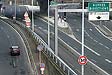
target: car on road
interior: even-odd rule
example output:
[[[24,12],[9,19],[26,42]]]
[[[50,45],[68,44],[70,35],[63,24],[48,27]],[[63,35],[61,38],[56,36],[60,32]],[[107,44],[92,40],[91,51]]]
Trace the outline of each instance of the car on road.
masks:
[[[20,54],[20,50],[18,46],[14,46],[10,47],[10,55],[13,56],[19,56]]]

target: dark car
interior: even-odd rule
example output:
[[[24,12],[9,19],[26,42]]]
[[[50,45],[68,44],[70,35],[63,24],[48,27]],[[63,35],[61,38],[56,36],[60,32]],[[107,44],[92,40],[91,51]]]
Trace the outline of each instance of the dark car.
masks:
[[[19,56],[20,54],[20,50],[18,46],[14,46],[10,47],[10,55],[13,56]]]

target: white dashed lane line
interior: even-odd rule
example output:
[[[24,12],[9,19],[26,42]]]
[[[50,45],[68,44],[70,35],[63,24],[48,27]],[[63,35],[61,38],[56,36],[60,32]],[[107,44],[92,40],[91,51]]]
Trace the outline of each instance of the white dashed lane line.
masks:
[[[96,63],[96,60],[92,59],[90,60]]]
[[[88,36],[95,42],[98,43],[98,41],[93,38],[85,31],[85,32],[87,35]],[[99,43],[100,45],[106,47],[104,48],[110,49],[110,48],[101,43]],[[91,30],[91,29],[90,28],[90,30]]]
[[[110,59],[105,59],[105,61],[109,62],[107,63],[112,63],[112,61],[108,60]]]
[[[8,38],[11,38],[9,37],[11,36],[7,35]]]
[[[101,44],[100,42],[99,44],[103,46],[102,42]]]
[[[112,53],[112,48],[111,51]]]
[[[1,31],[2,30],[5,28],[1,27]]]

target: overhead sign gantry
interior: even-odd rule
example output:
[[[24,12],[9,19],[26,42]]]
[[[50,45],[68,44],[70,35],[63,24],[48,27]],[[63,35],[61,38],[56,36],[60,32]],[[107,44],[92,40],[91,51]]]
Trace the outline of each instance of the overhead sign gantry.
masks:
[[[109,2],[90,2],[89,4],[88,2],[88,7],[89,15],[88,19],[91,20],[109,20],[109,16],[110,4]]]

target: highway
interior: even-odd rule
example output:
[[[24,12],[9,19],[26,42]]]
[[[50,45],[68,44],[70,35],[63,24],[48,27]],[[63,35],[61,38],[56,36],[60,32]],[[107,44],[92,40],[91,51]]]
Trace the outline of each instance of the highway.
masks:
[[[88,58],[90,60],[104,70],[110,74],[112,74],[111,67],[112,69],[112,61],[111,63],[112,59],[111,60],[112,53],[111,55],[112,50],[111,45],[111,41],[106,38],[98,32],[92,24],[88,22],[88,21],[85,17],[85,46],[86,44],[85,50],[85,54]],[[73,15],[68,15],[67,21],[72,29],[74,33],[74,35],[76,38],[77,39],[72,38],[65,34],[59,31],[58,34],[59,32],[59,37],[70,46],[75,50],[81,54],[81,42],[80,44],[81,38],[81,17],[79,13],[74,15],[72,14]],[[60,40],[59,42],[58,49],[59,49],[59,53],[58,53],[60,57],[61,58],[73,69],[78,73],[78,75],[82,74],[81,73],[81,67],[78,63],[77,61],[78,57],[76,56],[75,55],[71,50],[61,44]],[[35,21],[35,32],[43,38],[46,42],[47,44],[47,22],[43,21],[42,19],[36,18]],[[85,70],[85,74],[88,75],[92,74],[94,75],[98,75],[98,72],[91,69],[91,68],[88,64],[84,66],[86,67]],[[54,28],[50,26],[51,30],[51,47],[54,51]],[[97,23],[96,21],[95,23]]]
[[[85,17],[85,31],[84,29],[85,33],[85,45],[89,47],[89,48],[93,50],[93,54],[95,54],[94,56],[88,53],[86,49],[85,50],[85,55],[90,58],[88,59],[90,60],[96,64],[101,68],[108,72],[108,73],[112,74],[112,69],[111,71],[112,67],[112,61],[111,56],[112,58],[112,45],[111,47],[112,42],[112,41],[111,41],[103,36],[96,28],[95,26],[90,23],[89,22]],[[80,42],[81,40],[81,18],[80,14],[78,17],[77,14],[68,14],[67,22],[68,22],[74,33],[74,35]],[[93,23],[99,25],[98,22]],[[92,58],[90,57],[91,55],[92,57]]]
[[[73,51],[62,45],[60,41],[58,41],[59,43],[58,47],[59,53],[59,57],[63,59],[73,70],[74,68],[74,72],[75,70],[78,74],[79,75],[81,74],[81,65],[79,65],[77,61],[78,57],[74,54],[76,53],[73,53]],[[39,35],[47,42],[47,23],[41,19],[36,18],[34,22],[35,22],[35,32]],[[80,54],[81,52],[81,44],[72,38],[65,34],[59,31],[59,37],[63,40],[73,48],[79,52]],[[91,75],[89,74],[93,75],[91,74],[96,75],[94,74],[98,75],[98,72],[91,69],[92,68],[88,65],[84,66],[86,67],[85,70],[85,74],[87,75]],[[101,59],[99,58],[101,57],[97,56],[96,55],[86,48],[84,48],[88,51],[85,52],[87,56],[90,56],[87,58],[90,58],[94,60],[94,59],[99,60]],[[54,51],[54,41],[53,40],[54,36],[55,35],[51,34],[51,47]],[[51,29],[51,33],[53,33],[54,29],[53,31],[54,27],[53,29],[51,25],[50,27]],[[92,56],[96,56],[95,58]]]
[[[31,75],[31,73],[30,69],[26,55],[25,48],[23,42],[20,38],[20,37],[14,29],[2,21],[0,19],[0,75]],[[18,58],[17,63],[17,67],[14,68],[11,63],[11,56],[9,54],[9,47],[14,46],[12,45],[16,45],[20,47],[21,53],[21,54]]]

